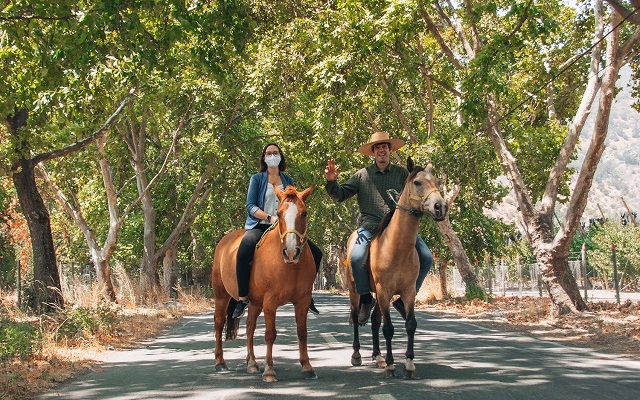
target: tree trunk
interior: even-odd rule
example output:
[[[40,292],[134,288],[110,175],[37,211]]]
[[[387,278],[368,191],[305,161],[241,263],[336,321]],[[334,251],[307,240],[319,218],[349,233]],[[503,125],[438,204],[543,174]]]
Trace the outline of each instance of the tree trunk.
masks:
[[[326,280],[326,284],[324,289],[329,288],[337,288],[337,278],[339,271],[339,265],[341,261],[338,252],[338,246],[330,245],[329,257],[323,257],[324,266],[323,273]]]
[[[112,281],[112,277],[110,264],[109,260],[103,258],[98,261],[97,265],[95,259],[94,262],[97,272],[98,282],[100,289],[101,293],[112,302],[117,302],[117,298],[115,289]]]
[[[450,259],[444,259],[440,264],[439,269],[438,267],[440,279],[440,287],[442,298],[445,298],[450,297],[449,296],[447,288],[447,270]]]
[[[460,273],[463,280],[468,288],[475,287],[479,287],[478,280],[474,272],[473,266],[471,264],[459,238],[453,229],[450,222],[448,213],[444,220],[437,222],[437,224],[451,253],[454,262]]]
[[[59,272],[57,266],[56,257],[50,222],[50,216],[38,191],[36,185],[33,166],[30,160],[23,159],[19,162],[21,170],[13,175],[13,180],[22,210],[26,218],[29,229],[33,251],[34,281],[33,298],[29,299],[30,304],[37,310],[47,312],[64,305],[61,288]]]
[[[569,254],[567,249],[557,249],[549,250],[545,249],[540,246],[535,246],[534,250],[539,268],[541,272],[543,281],[552,301],[553,309],[553,314],[559,315],[587,310],[588,308],[581,296],[577,283],[570,270],[568,258]]]
[[[177,254],[177,250],[175,246],[172,246],[167,249],[164,255],[163,262],[163,288],[165,293],[174,298],[177,293],[176,289],[178,285],[178,273]]]
[[[140,284],[141,290],[144,295],[156,292],[159,286],[159,279],[157,271],[156,236],[155,227],[155,210],[151,201],[151,197],[148,193],[143,197],[141,204],[144,217],[143,222],[144,226],[143,231],[143,255],[140,268]]]
[[[28,301],[34,309],[44,312],[63,307],[64,305],[59,274],[50,223],[50,217],[36,184],[34,167],[36,163],[31,159],[24,158],[29,152],[27,143],[19,139],[19,130],[26,127],[28,113],[27,109],[20,109],[12,116],[6,118],[5,123],[9,131],[16,139],[16,151],[19,161],[14,165],[12,178],[22,210],[28,224],[33,250],[34,284],[32,297]]]

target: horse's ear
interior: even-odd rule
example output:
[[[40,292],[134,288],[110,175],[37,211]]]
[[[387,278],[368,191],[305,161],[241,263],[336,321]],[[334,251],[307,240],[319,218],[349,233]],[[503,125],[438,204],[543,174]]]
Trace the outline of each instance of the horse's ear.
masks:
[[[411,173],[415,166],[414,162],[410,156],[407,159],[407,170]]]
[[[274,192],[279,200],[282,201],[285,196],[285,192],[282,190],[276,185],[274,185]]]
[[[300,191],[300,196],[303,201],[305,201],[312,192],[314,188],[314,185],[311,185],[306,189],[301,192]]]
[[[428,173],[433,174],[433,165],[431,161],[428,161],[427,166],[426,165],[425,169]]]

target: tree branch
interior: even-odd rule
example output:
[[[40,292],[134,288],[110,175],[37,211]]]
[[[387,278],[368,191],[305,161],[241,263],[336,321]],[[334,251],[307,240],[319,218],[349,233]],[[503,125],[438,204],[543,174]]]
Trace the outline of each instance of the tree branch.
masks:
[[[595,13],[595,24],[594,43],[596,43],[592,50],[590,67],[589,72],[589,80],[582,97],[580,105],[568,129],[569,131],[562,148],[550,173],[541,201],[541,212],[547,214],[554,211],[557,195],[562,178],[568,164],[571,155],[576,146],[596,95],[600,87],[600,80],[598,76],[599,67],[602,57],[602,40],[604,33],[604,26],[602,8],[602,1],[597,1],[594,7]]]
[[[32,162],[35,164],[60,157],[65,156],[83,148],[90,144],[107,131],[117,118],[129,101],[135,90],[136,89],[131,89],[115,112],[109,117],[101,127],[90,136],[82,140],[64,148],[44,153],[39,154],[33,157]]]
[[[439,46],[445,55],[453,65],[455,68],[459,70],[463,68],[462,64],[457,60],[452,50],[446,43],[439,30],[433,21],[427,10],[422,2],[420,2],[419,9],[420,14],[426,25],[428,29],[434,37]]]
[[[632,1],[632,4],[634,8],[633,12],[629,10],[617,0],[605,0],[608,4],[624,18],[633,23],[640,26],[640,14],[638,14],[638,10],[640,6],[640,1],[636,0]]]
[[[439,2],[435,2],[435,6],[438,13],[443,20],[455,31],[467,54],[471,58],[475,57],[475,52],[467,40],[456,13],[454,8],[449,0],[447,2],[452,13],[452,18],[448,17],[440,5]]]

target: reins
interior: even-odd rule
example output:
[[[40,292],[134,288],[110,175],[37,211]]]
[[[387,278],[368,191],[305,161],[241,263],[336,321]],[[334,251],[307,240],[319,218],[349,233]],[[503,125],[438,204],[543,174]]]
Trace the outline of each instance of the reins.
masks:
[[[401,195],[394,189],[388,189],[387,193],[392,201],[395,205],[397,209],[400,209],[420,218],[424,215],[424,212],[420,210],[417,210],[411,207],[406,207],[399,204],[395,197]],[[419,201],[421,205],[428,200],[432,193],[439,191],[437,188],[433,188],[424,196],[418,196],[413,194],[410,187],[408,187],[409,200],[415,200]]]

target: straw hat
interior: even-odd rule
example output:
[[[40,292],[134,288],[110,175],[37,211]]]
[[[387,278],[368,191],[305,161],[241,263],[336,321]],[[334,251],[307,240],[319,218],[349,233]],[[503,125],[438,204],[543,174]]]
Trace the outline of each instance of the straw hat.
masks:
[[[374,132],[371,136],[368,142],[359,147],[358,150],[360,153],[369,156],[374,156],[372,148],[375,145],[381,143],[390,143],[390,151],[395,151],[404,146],[405,142],[400,139],[390,138],[388,133],[383,131],[378,132]]]

